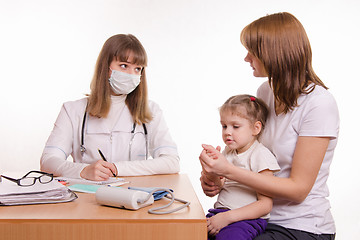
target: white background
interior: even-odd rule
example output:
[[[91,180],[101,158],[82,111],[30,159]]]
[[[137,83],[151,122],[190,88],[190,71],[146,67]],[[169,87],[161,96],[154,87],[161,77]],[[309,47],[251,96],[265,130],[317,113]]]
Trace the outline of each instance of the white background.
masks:
[[[314,69],[330,90],[337,100],[341,118],[341,132],[329,179],[332,209],[337,225],[337,239],[355,239],[360,233],[359,181],[358,170],[360,166],[358,153],[359,119],[358,98],[359,81],[358,72],[359,68],[360,2],[355,0],[304,0],[300,1],[260,0],[255,1],[183,0],[31,0],[0,0],[0,111],[0,172],[27,171],[39,168],[39,161],[44,145],[63,102],[81,98],[88,92],[97,56],[106,39],[117,33],[133,33],[143,44],[149,56],[148,76],[150,97],[162,107],[173,137],[178,144],[181,160],[181,172],[188,174],[191,180],[205,211],[210,208],[215,200],[204,196],[200,187],[199,178],[201,169],[198,158],[203,143],[223,146],[217,108],[231,95],[245,93],[255,94],[257,88],[265,79],[254,78],[249,64],[243,61],[246,52],[239,40],[240,31],[250,22],[267,14],[284,11],[292,13],[303,23],[312,44]]]

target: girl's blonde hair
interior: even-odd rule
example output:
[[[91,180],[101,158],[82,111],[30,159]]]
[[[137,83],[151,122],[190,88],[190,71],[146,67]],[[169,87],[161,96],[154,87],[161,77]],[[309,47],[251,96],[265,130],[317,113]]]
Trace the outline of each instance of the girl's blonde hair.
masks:
[[[139,124],[142,123],[146,123],[153,119],[148,104],[148,96],[146,74],[145,68],[147,65],[147,55],[145,50],[139,40],[133,35],[118,34],[111,37],[105,42],[100,52],[96,63],[94,75],[90,86],[91,90],[88,100],[87,110],[90,115],[98,117],[106,117],[110,109],[111,101],[111,87],[108,81],[109,77],[109,71],[111,62],[115,59],[122,62],[126,62],[131,54],[133,63],[142,66],[141,79],[140,83],[135,90],[128,94],[125,101],[135,122]]]
[[[266,121],[268,116],[268,108],[266,104],[262,100],[251,95],[243,94],[241,95],[236,95],[231,97],[221,106],[219,110],[221,115],[222,113],[229,112],[232,114],[237,115],[243,118],[247,119],[252,123],[259,121],[262,126],[261,130],[258,136],[260,136],[265,126]]]
[[[285,113],[297,106],[297,100],[300,94],[307,94],[313,91],[316,85],[320,85],[326,89],[328,89],[315,73],[312,67],[312,53],[310,43],[305,30],[299,20],[289,13],[284,12],[265,16],[251,23],[244,28],[241,33],[241,42],[249,52],[260,60],[263,64],[268,75],[269,83],[273,90],[276,100],[284,104],[285,108],[283,112]],[[316,84],[310,87],[311,82]]]

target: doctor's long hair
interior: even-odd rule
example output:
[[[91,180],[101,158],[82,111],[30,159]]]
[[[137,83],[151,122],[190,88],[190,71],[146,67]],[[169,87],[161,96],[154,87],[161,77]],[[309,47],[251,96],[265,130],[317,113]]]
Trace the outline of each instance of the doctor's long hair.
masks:
[[[272,88],[276,100],[284,105],[283,113],[286,113],[297,106],[297,100],[300,94],[307,94],[314,90],[316,84],[328,89],[315,73],[312,67],[312,52],[309,40],[305,31],[299,20],[289,13],[284,12],[265,16],[254,21],[248,25],[242,30],[240,38],[241,42],[250,53],[256,57],[263,63],[268,76],[269,83]],[[313,83],[313,86],[309,86]]]
[[[133,35],[118,34],[111,37],[105,42],[98,57],[93,78],[90,86],[91,90],[88,100],[88,105],[87,110],[90,115],[98,117],[106,117],[110,109],[111,101],[111,87],[108,81],[111,62],[115,59],[126,62],[132,53],[133,59],[133,63],[142,66],[141,80],[139,85],[135,89],[135,90],[128,94],[125,101],[129,109],[134,121],[138,124],[142,123],[146,123],[152,120],[152,115],[148,106],[148,95],[145,68],[147,65],[147,55],[145,50],[139,40]]]

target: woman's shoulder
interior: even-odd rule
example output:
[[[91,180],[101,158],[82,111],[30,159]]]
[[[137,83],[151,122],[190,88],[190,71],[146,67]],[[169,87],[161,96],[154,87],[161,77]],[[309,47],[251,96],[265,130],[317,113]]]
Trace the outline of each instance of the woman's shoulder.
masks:
[[[63,106],[67,112],[81,112],[86,108],[88,99],[87,97],[84,98],[72,101],[68,101],[63,104]]]
[[[148,105],[152,113],[155,114],[157,112],[161,111],[160,105],[159,104],[152,100],[148,100]]]
[[[311,105],[315,107],[316,106],[325,105],[331,105],[334,107],[336,107],[337,106],[336,101],[334,97],[330,91],[321,86],[317,85],[315,85],[314,89],[309,93],[307,95],[303,96],[303,102]],[[301,102],[297,104],[301,105]]]
[[[317,85],[316,85],[312,93],[309,93],[312,95],[316,97],[320,97],[332,99],[336,100],[335,99],[330,90],[324,88],[324,87]]]

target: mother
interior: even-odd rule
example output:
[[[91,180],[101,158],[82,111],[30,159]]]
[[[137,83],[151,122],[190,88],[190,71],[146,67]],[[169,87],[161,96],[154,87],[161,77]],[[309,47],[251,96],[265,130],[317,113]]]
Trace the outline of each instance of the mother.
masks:
[[[217,174],[236,181],[254,189],[258,192],[274,198],[274,205],[266,232],[255,239],[335,239],[335,225],[330,210],[330,204],[327,198],[329,194],[326,183],[329,175],[329,171],[338,137],[339,127],[339,116],[336,102],[323,83],[315,73],[312,67],[312,53],[309,41],[302,24],[292,15],[288,13],[278,13],[263,17],[253,22],[244,28],[241,33],[241,42],[248,51],[245,61],[250,63],[255,77],[268,77],[268,81],[262,84],[257,91],[257,96],[262,99],[268,104],[270,112],[266,127],[260,140],[267,147],[271,150],[278,160],[281,170],[274,176],[266,176],[232,166],[219,152],[218,160],[211,160],[204,150],[199,157],[204,171]],[[202,174],[200,179],[204,193],[209,196],[215,196],[220,190]]]

